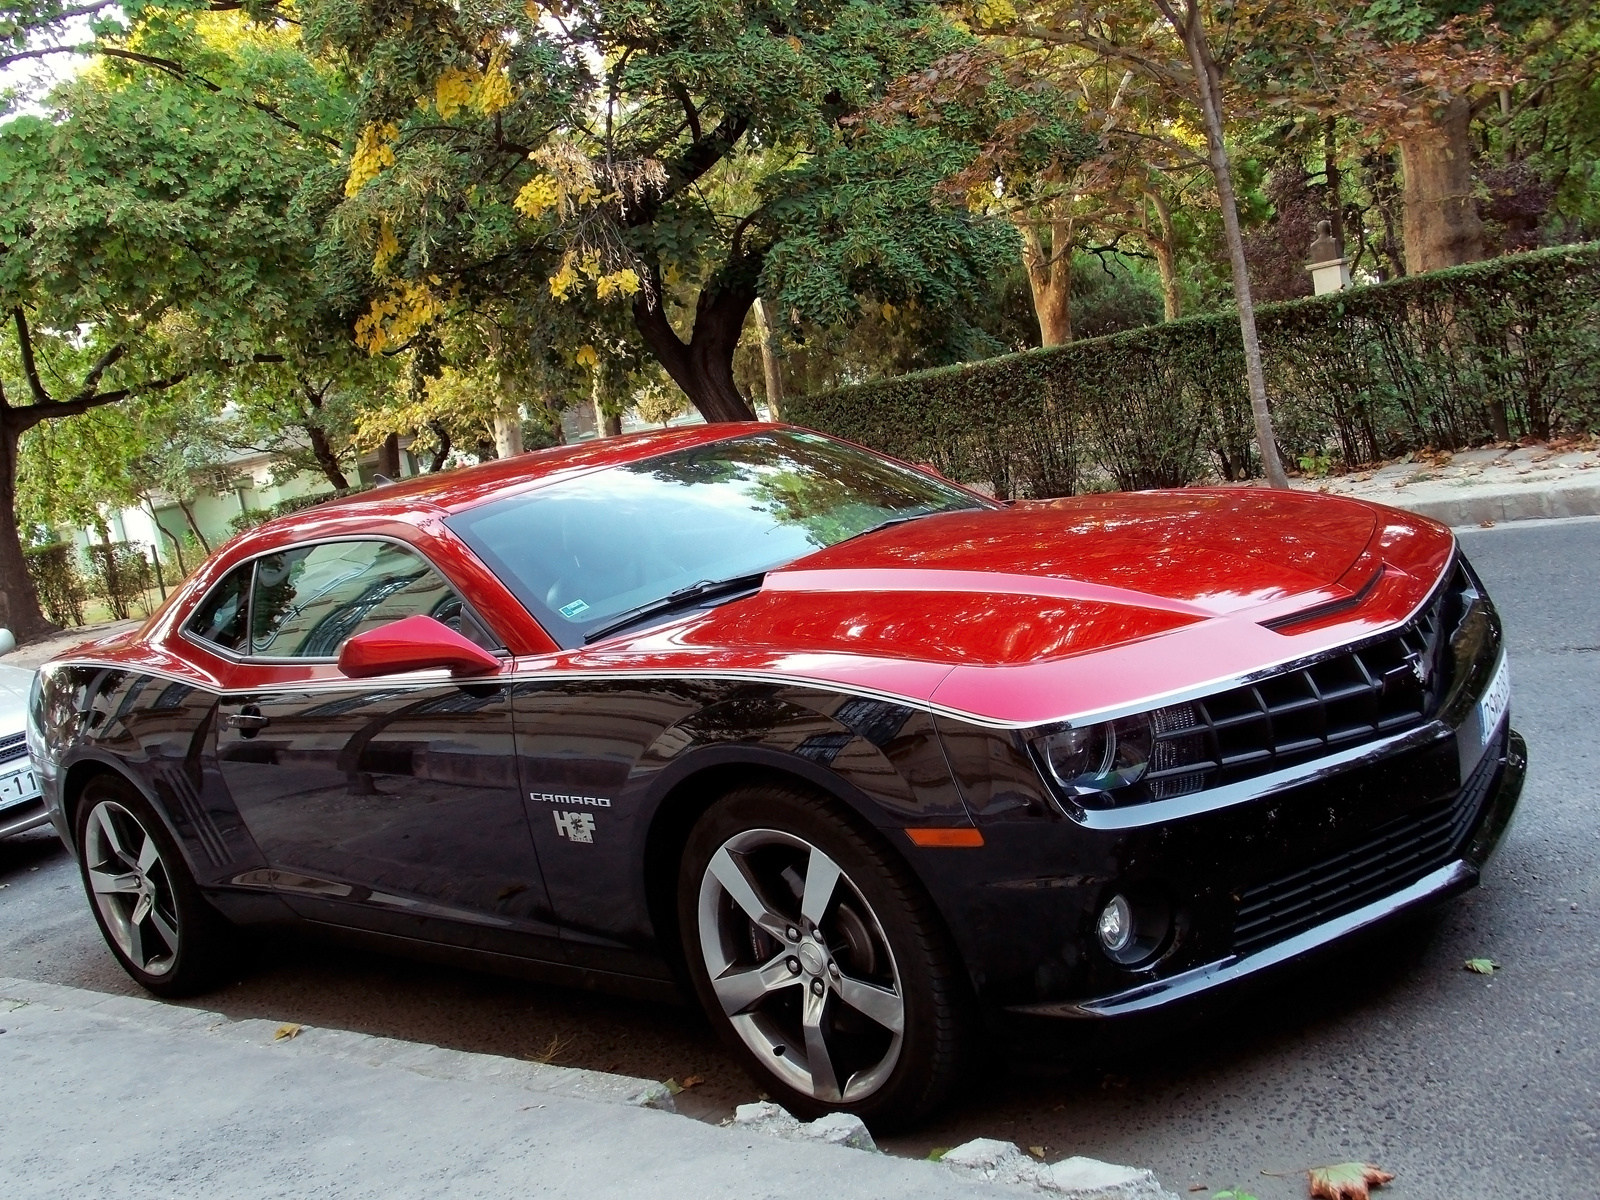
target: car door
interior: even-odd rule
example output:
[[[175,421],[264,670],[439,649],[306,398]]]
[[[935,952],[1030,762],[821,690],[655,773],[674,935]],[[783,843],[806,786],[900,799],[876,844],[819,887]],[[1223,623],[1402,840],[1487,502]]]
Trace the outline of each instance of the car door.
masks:
[[[303,916],[387,933],[512,954],[558,959],[559,945],[521,796],[514,750],[509,681],[492,675],[458,681],[433,672],[360,680],[345,678],[334,664],[341,644],[357,633],[415,614],[431,615],[484,645],[494,640],[441,574],[410,547],[379,539],[345,539],[304,545],[261,556],[250,567],[246,635],[220,703],[217,740],[219,767],[240,813],[270,866],[255,883],[278,890]]]

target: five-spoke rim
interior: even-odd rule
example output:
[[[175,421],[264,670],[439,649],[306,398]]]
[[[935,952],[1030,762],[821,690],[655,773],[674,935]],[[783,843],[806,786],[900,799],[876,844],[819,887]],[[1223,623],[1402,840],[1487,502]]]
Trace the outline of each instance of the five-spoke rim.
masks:
[[[176,961],[180,940],[171,879],[154,839],[130,810],[113,801],[101,801],[91,810],[85,828],[83,854],[89,888],[102,919],[117,947],[140,971],[152,976],[166,975]]]
[[[835,1103],[862,1100],[884,1084],[898,1060],[904,1031],[904,998],[899,971],[882,927],[861,891],[825,852],[792,833],[756,828],[727,839],[711,858],[702,877],[698,909],[699,940],[712,987],[726,1015],[745,1044],[786,1084],[816,1099]]]

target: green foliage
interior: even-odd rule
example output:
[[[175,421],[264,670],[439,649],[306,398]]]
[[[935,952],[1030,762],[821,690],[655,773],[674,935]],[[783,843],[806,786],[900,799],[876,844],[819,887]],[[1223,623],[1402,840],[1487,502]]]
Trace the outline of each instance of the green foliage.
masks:
[[[90,544],[84,551],[89,564],[88,583],[91,594],[104,602],[113,619],[126,620],[132,615],[134,604],[143,600],[147,592],[156,585],[154,572],[142,546],[129,542],[111,542],[102,544]]]
[[[1258,321],[1279,436],[1288,458],[1332,456],[1352,465],[1426,446],[1454,449],[1491,440],[1501,419],[1513,437],[1600,431],[1600,245],[1515,256],[1337,294],[1260,308]],[[1213,475],[1232,480],[1251,471],[1253,456],[1238,327],[1231,314],[1216,314],[984,362],[789,399],[789,420],[849,437],[908,460],[930,462],[952,478],[990,483],[1000,495],[1052,496],[1112,483],[1123,489],[1184,485]]]
[[[88,598],[85,582],[76,565],[72,545],[61,542],[26,548],[24,552],[27,569],[37,591],[42,608],[52,623],[64,627],[69,624],[81,627],[84,623],[83,607]]]

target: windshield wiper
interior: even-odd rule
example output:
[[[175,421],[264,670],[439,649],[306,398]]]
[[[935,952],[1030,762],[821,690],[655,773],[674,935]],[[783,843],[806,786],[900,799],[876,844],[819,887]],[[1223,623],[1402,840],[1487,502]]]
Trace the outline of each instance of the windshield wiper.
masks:
[[[584,643],[589,644],[648,618],[680,609],[692,607],[704,601],[720,597],[732,598],[739,593],[753,591],[761,586],[765,575],[764,571],[720,580],[703,580],[670,593],[656,600],[623,613],[613,620],[584,634]]]
[[[881,521],[842,540],[843,541],[854,540],[885,529],[929,516],[940,510],[927,511],[893,516]]]

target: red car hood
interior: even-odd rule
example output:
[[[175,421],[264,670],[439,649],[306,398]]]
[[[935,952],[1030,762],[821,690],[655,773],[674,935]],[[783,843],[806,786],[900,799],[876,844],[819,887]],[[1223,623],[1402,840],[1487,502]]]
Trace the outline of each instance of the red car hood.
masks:
[[[845,542],[770,573],[759,593],[680,622],[575,653],[568,662],[579,667],[754,669],[868,686],[1007,721],[1113,705],[1122,697],[1167,691],[1308,654],[1405,618],[1430,591],[1454,550],[1450,531],[1422,518],[1343,498],[1248,489],[1098,495],[928,517]]]
[[[1376,509],[1318,497],[1220,491],[1095,496],[928,517],[840,544],[770,574],[760,595],[716,611],[681,638],[685,645],[773,646],[814,652],[831,649],[949,663],[1014,664],[1081,653],[1153,636],[1217,617],[1257,610],[1279,611],[1296,596],[1323,601],[1363,555],[1377,524]]]

